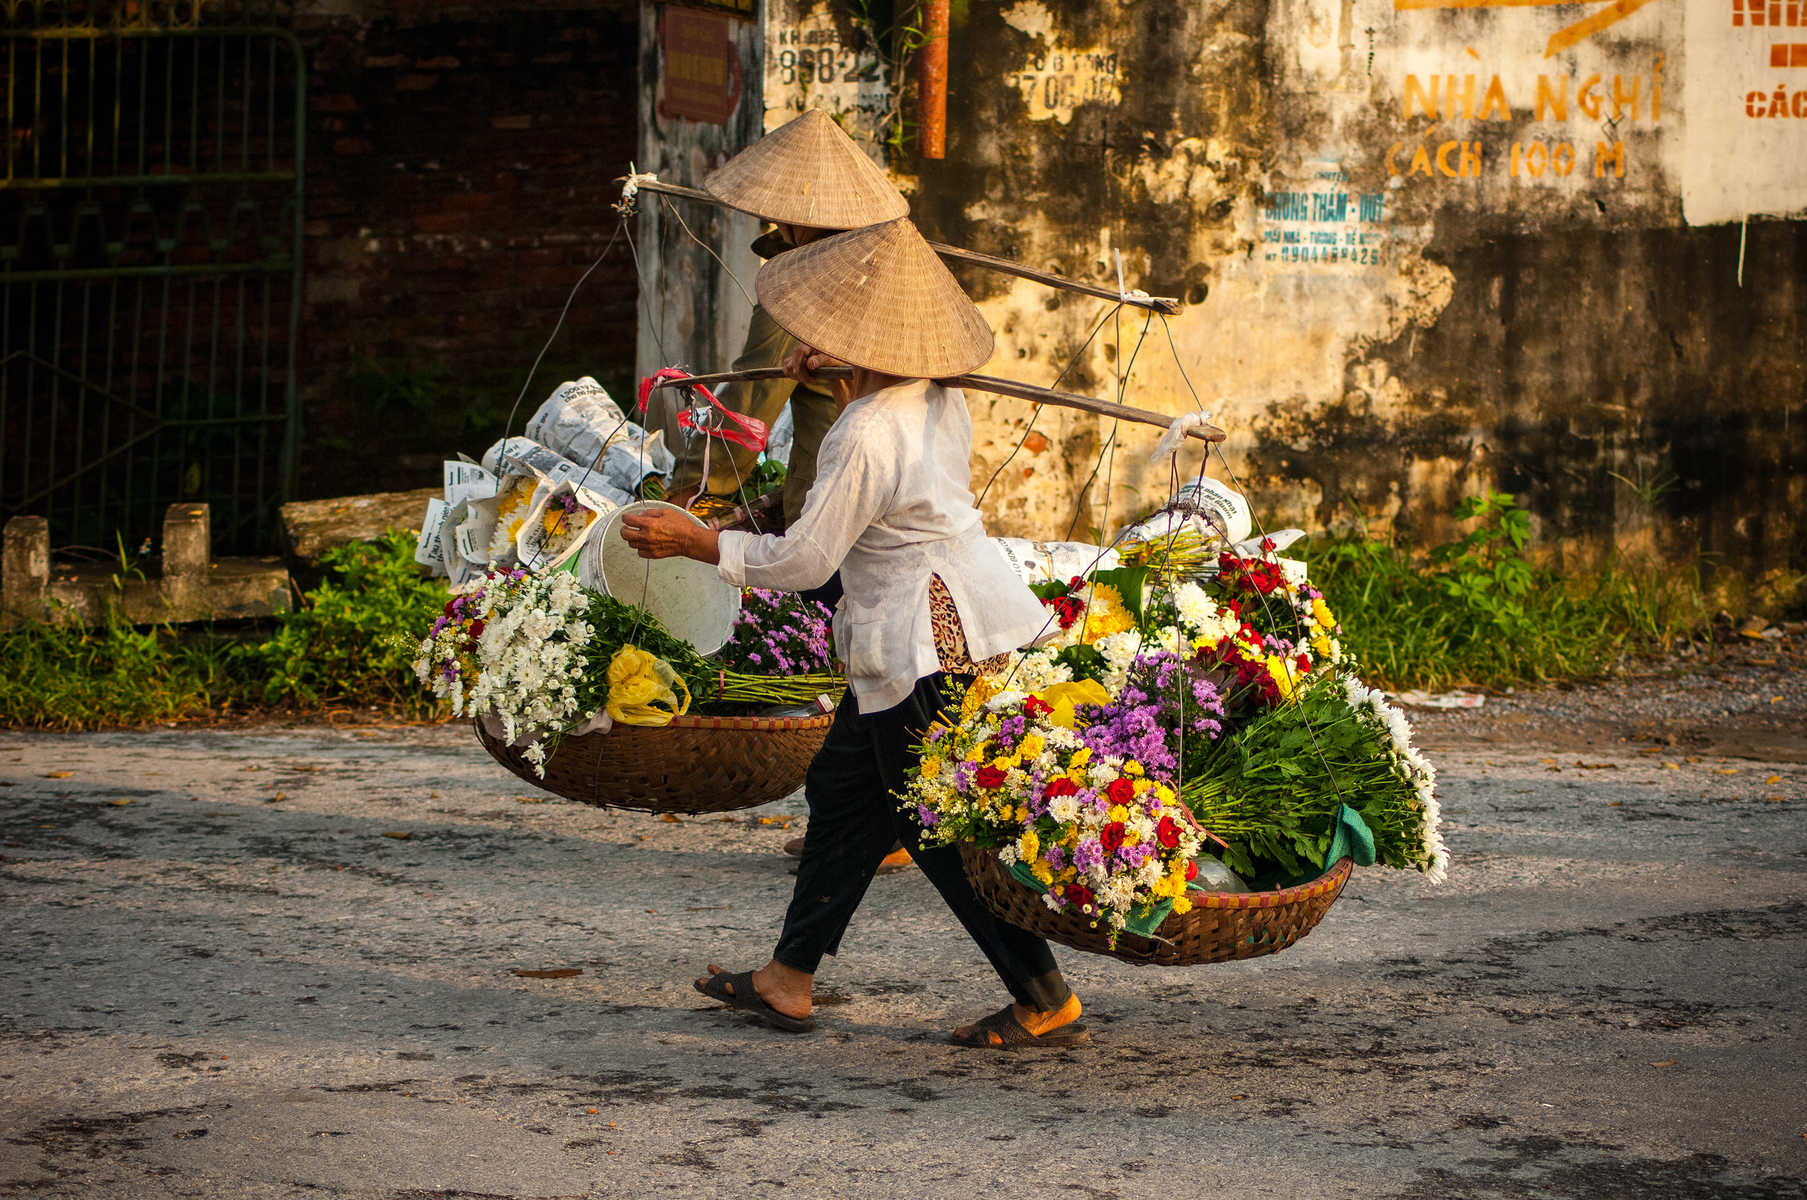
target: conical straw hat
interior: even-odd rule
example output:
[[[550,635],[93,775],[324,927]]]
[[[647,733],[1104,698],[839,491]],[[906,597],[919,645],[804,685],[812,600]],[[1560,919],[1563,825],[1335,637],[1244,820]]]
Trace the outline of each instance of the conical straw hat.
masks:
[[[911,222],[902,218],[814,241],[769,260],[759,271],[755,285],[759,301],[779,325],[810,347],[856,366],[903,377],[943,378],[972,371],[991,358],[994,335],[981,314]]]
[[[823,111],[811,108],[754,143],[707,176],[703,188],[732,207],[769,221],[825,229],[855,229],[907,215],[908,203],[882,171]]]

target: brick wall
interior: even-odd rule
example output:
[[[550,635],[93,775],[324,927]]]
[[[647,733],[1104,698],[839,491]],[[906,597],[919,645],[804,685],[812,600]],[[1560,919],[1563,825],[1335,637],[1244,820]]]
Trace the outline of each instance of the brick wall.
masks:
[[[636,14],[626,1],[561,10],[530,4],[424,5],[397,0],[348,15],[297,18],[309,60],[305,307],[299,377],[305,424],[298,484],[301,497],[403,488],[434,482],[441,455],[461,449],[476,454],[500,433],[529,366],[553,328],[572,286],[603,250],[616,226],[614,178],[624,173],[634,148]],[[586,373],[625,389],[633,368],[635,286],[624,236],[581,290],[524,403],[533,405],[559,380]]]

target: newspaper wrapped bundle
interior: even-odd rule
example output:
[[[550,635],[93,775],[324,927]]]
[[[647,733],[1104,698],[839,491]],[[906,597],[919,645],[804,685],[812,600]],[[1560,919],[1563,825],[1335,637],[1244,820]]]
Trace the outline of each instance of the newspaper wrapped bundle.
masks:
[[[429,502],[421,527],[415,560],[458,585],[471,582],[493,566],[523,566],[537,573],[569,564],[586,530],[620,506],[634,502],[655,481],[662,483],[676,464],[661,431],[650,433],[631,421],[593,378],[586,377],[559,385],[527,422],[525,435],[503,438],[490,447],[479,463],[462,459],[444,463],[444,498]],[[571,520],[544,526],[547,504],[562,506]]]

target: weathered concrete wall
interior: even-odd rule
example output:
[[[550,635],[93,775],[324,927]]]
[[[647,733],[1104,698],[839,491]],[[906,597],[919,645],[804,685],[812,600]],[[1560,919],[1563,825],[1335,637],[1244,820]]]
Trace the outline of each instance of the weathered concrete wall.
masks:
[[[639,4],[639,147],[635,166],[668,182],[699,188],[709,171],[763,133],[762,33],[755,0],[706,8],[643,0]],[[636,362],[643,377],[665,366],[682,365],[694,371],[725,370],[739,351],[751,313],[753,284],[759,261],[749,248],[761,228],[754,218],[728,210],[646,194],[640,199],[633,229],[640,272],[640,301]],[[664,429],[670,446],[679,446],[682,435],[675,423],[674,393],[660,391],[652,401],[648,427]]]
[[[1046,384],[1071,363],[1065,385],[1179,413],[1192,406],[1192,387],[1233,433],[1227,462],[1270,522],[1392,524],[1414,539],[1442,536],[1454,501],[1486,485],[1525,492],[1550,546],[1578,554],[1631,545],[1679,557],[1701,550],[1733,574],[1781,583],[1807,569],[1803,500],[1807,226],[1768,216],[1807,210],[1807,120],[1792,117],[1795,90],[1807,111],[1807,66],[1770,69],[1774,46],[1807,43],[1807,11],[1784,4],[1459,5],[1439,0],[1119,0],[1019,0],[954,7],[946,160],[890,156],[930,236],[1113,283],[1121,250],[1127,285],[1189,301],[1166,330],[1127,310],[1081,349],[1106,306],[991,276],[963,277],[1000,335],[991,370]],[[1169,473],[1145,462],[1153,431],[1120,429],[1113,462],[1110,423],[1045,411],[1013,459],[1030,413],[1015,401],[976,398],[978,487],[1003,467],[985,502],[999,529],[1038,534],[1112,525],[1163,496]],[[768,125],[807,101],[854,111],[854,131],[869,130],[887,95],[843,96],[841,50],[854,74],[863,32],[834,0],[769,0],[764,83]],[[780,51],[833,44],[837,82],[825,96],[820,77]]]

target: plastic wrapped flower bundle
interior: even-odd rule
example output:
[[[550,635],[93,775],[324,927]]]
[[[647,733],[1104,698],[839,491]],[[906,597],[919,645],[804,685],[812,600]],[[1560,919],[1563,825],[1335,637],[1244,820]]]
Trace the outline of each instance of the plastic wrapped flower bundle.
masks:
[[[613,723],[659,726],[694,708],[713,714],[742,714],[773,705],[796,705],[839,695],[845,681],[828,670],[745,670],[702,655],[695,647],[667,632],[651,614],[581,585],[569,572],[536,575],[516,569],[496,572],[458,588],[422,644],[414,666],[418,679],[449,704],[454,715],[495,720],[509,743],[524,743],[523,756],[543,775],[544,762],[563,737],[606,716]]]
[[[1046,638],[951,698],[943,723],[931,730],[904,800],[934,840],[992,847],[1020,882],[1045,891],[1044,902],[1057,911],[1075,910],[1112,931],[1150,932],[1168,913],[1188,910],[1188,889],[1244,890],[1304,882],[1328,868],[1331,853],[1442,877],[1445,866],[1432,769],[1411,745],[1403,715],[1357,681],[1341,650],[1339,626],[1322,593],[1270,555],[1271,545],[1258,556],[1221,551],[1210,574],[1170,574],[1147,562],[1035,587],[1050,615]]]

